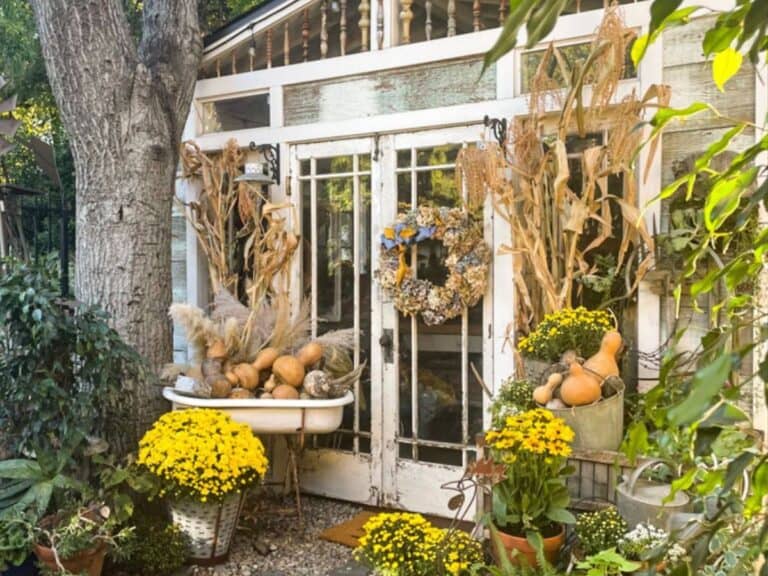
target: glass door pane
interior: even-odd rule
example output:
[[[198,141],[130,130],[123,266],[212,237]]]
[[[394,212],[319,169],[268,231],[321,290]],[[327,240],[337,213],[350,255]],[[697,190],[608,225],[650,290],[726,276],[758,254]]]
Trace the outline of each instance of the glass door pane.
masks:
[[[474,435],[482,430],[483,402],[482,392],[472,376],[470,363],[482,374],[482,337],[483,303],[481,302],[460,316],[438,326],[428,326],[419,318],[398,314],[398,332],[400,356],[398,457],[409,461],[465,466],[474,442]],[[396,153],[397,205],[400,212],[424,206],[460,207],[465,193],[455,180],[455,163],[461,144],[398,149]],[[446,280],[447,271],[443,263],[447,254],[440,241],[426,240],[411,248],[410,265],[416,276],[440,284]]]
[[[354,331],[356,344],[352,360],[355,366],[363,362],[370,363],[371,341],[371,253],[370,249],[371,203],[371,154],[349,154],[325,157],[313,157],[301,162],[299,179],[302,197],[302,275],[305,298],[311,303],[312,332],[316,336],[333,330],[350,329]],[[341,428],[336,433],[315,438],[312,445],[359,453],[370,453],[371,422],[370,397],[370,370],[367,366],[355,390],[355,403],[346,407]]]

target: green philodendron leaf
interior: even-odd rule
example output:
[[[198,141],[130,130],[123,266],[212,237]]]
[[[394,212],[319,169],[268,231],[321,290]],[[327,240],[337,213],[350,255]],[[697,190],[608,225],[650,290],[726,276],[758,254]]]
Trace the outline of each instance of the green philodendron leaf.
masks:
[[[695,169],[697,172],[708,166],[712,159],[727,148],[732,139],[741,133],[746,128],[747,124],[745,123],[740,123],[730,129],[718,140],[709,146],[704,154],[695,160]]]
[[[676,492],[688,490],[693,484],[698,472],[698,468],[691,468],[679,478],[672,481],[670,493],[663,499],[663,503],[671,502],[674,499]]]
[[[723,93],[725,84],[738,72],[742,65],[743,57],[739,51],[729,46],[716,54],[712,66],[712,73],[713,79],[719,90]]]
[[[631,422],[622,445],[622,450],[627,457],[630,463],[634,464],[638,456],[646,452],[649,448],[648,437],[648,431],[643,421]]]
[[[745,412],[730,402],[723,402],[715,411],[699,424],[699,428],[720,428],[748,421],[749,419]]]
[[[570,0],[550,0],[546,2],[540,2],[531,14],[527,24],[527,31],[528,35],[526,44],[528,48],[533,47],[551,32],[555,25],[558,17]]]
[[[660,28],[665,21],[679,8],[682,3],[682,0],[654,0],[651,6],[651,12],[650,31],[651,33]]]
[[[681,426],[692,423],[704,413],[710,406],[710,401],[717,396],[729,377],[733,364],[732,354],[726,351],[721,353],[715,360],[698,370],[692,380],[690,393],[686,396],[684,400],[670,409],[667,416],[670,423],[675,426]]]

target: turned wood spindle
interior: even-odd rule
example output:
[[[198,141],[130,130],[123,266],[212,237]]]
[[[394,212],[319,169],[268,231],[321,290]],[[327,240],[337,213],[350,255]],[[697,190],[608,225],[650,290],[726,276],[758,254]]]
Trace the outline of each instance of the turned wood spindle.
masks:
[[[236,58],[236,54],[234,50],[231,55],[231,74],[237,74]]]
[[[272,68],[273,44],[273,31],[271,28],[267,30],[266,45],[267,43],[266,50],[266,60],[267,68]]]
[[[290,47],[289,30],[289,26],[287,20],[284,24],[284,41],[283,45],[284,55],[284,65],[290,65]]]
[[[359,7],[360,16],[359,25],[361,33],[361,51],[367,51],[368,47],[370,24],[370,4],[368,0],[361,0]]]
[[[456,5],[455,0],[448,0],[447,11],[447,36],[451,37],[456,35]]]
[[[339,37],[340,43],[340,53],[343,57],[346,53],[347,35],[347,0],[340,0],[340,33]]]
[[[377,32],[377,41],[378,49],[383,49],[384,33],[384,4],[383,0],[377,0],[377,22],[376,26]]]
[[[309,48],[310,24],[309,19],[309,9],[305,8],[303,12],[302,33],[303,62],[308,62]]]
[[[432,19],[431,15],[432,9],[432,0],[426,0],[425,5],[425,12],[426,16],[425,25],[425,32],[426,40],[431,40],[432,28]]]
[[[221,64],[220,59],[217,58],[216,63],[216,77],[220,77],[221,75]]]
[[[508,0],[500,0],[499,5],[499,23],[502,27],[506,19],[506,7],[508,3]]]
[[[327,15],[327,0],[322,0],[321,7],[321,19],[320,42],[320,48],[321,58],[324,59],[327,57],[328,47]]]
[[[473,16],[473,31],[476,32],[480,31],[480,25],[481,5],[480,0],[473,0],[473,11],[472,9]]]
[[[400,0],[401,8],[400,16],[401,24],[401,44],[410,44],[410,27],[414,16],[411,7],[413,3],[413,0]]]

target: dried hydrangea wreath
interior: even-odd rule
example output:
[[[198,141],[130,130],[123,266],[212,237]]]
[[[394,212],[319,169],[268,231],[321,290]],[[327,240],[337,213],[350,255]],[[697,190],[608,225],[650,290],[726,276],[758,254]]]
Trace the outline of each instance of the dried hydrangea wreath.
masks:
[[[399,214],[395,223],[385,228],[381,238],[380,268],[378,274],[382,288],[391,297],[396,308],[406,315],[420,314],[427,325],[438,325],[460,315],[465,307],[472,307],[482,298],[487,288],[490,250],[483,238],[482,226],[464,208],[452,208],[423,206],[415,210]],[[427,239],[440,240],[448,252],[444,264],[449,271],[444,285],[436,285],[427,280],[414,278],[406,262],[406,254],[409,247]]]

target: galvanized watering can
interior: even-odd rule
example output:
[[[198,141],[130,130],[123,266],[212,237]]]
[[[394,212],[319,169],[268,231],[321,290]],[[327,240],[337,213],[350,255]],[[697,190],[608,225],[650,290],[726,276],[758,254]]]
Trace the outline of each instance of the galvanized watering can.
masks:
[[[664,530],[669,530],[669,521],[671,516],[680,513],[692,511],[692,503],[688,495],[683,492],[677,492],[672,500],[665,502],[671,491],[671,485],[648,480],[641,478],[642,474],[651,467],[660,464],[662,460],[649,460],[638,467],[616,487],[617,505],[618,510],[631,528],[641,523],[646,522]]]

